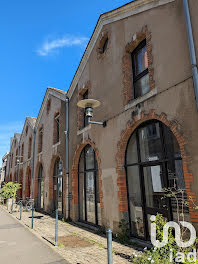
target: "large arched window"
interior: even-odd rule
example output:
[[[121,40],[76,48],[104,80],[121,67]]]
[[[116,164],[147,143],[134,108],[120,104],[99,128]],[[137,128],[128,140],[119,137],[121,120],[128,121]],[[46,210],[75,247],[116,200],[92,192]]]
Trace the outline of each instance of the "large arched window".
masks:
[[[59,215],[63,215],[63,176],[62,165],[62,161],[59,159],[61,158],[57,158],[54,165],[53,178],[53,195],[54,205],[54,209],[58,209],[58,211]]]
[[[38,209],[42,210],[44,207],[44,182],[43,167],[41,163],[39,167],[38,178]]]
[[[83,150],[80,157],[79,166],[78,184],[79,210],[79,219],[80,221],[84,221],[92,224],[101,225],[101,214],[99,194],[99,189],[98,170],[97,163],[94,151],[90,145],[87,145]]]
[[[145,123],[136,129],[129,140],[126,152],[125,164],[127,179],[127,186],[129,210],[129,215],[131,231],[132,235],[135,236],[149,239],[150,227],[150,216],[160,213],[170,220],[176,218],[176,207],[173,199],[164,198],[165,195],[164,188],[177,186],[176,188],[185,190],[185,186],[182,165],[182,160],[178,144],[174,136],[168,127],[158,121],[150,121]]]

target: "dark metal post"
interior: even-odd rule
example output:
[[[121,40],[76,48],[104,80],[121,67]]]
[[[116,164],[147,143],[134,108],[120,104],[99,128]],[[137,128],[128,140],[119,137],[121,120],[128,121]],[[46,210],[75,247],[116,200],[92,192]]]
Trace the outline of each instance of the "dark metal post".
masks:
[[[189,8],[188,0],[183,0],[184,12],[186,24],[188,41],[190,57],[192,67],[193,79],[195,95],[197,107],[198,110],[198,75],[197,62],[195,50],[194,40],[194,36],[193,36],[191,20]]]
[[[19,218],[21,221],[22,217],[22,203],[20,203],[20,218]]]
[[[109,227],[107,230],[107,243],[108,257],[108,264],[112,264],[113,263],[112,254],[112,231]]]
[[[13,200],[12,198],[11,210],[11,215],[13,212]]]
[[[8,211],[8,198],[6,201],[7,209]]]
[[[55,246],[59,245],[58,244],[58,209],[56,209],[56,217],[55,230]]]
[[[34,169],[35,153],[35,144],[36,132],[36,128],[34,128],[33,133],[33,144],[32,159],[32,166],[31,181],[31,197],[33,200],[34,194]]]
[[[32,203],[32,219],[31,226],[32,230],[34,226],[33,218],[34,220],[34,207]]]
[[[66,96],[66,129],[65,133],[66,137],[66,200],[66,219],[70,217],[70,207],[69,190],[69,99],[67,95]]]
[[[4,206],[4,197],[3,199],[3,208]]]

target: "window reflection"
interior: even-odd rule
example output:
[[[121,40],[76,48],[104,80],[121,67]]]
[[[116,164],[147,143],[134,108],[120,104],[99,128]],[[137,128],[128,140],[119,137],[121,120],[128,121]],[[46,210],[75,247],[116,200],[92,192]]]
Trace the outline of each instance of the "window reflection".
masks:
[[[55,162],[53,174],[53,191],[54,205],[54,209],[58,209],[59,216],[63,214],[63,180],[62,161],[61,162],[60,158],[57,158]]]
[[[168,127],[157,121],[150,121],[138,127],[129,140],[126,152],[126,159],[127,185],[130,219],[130,226],[132,235],[149,239],[150,216],[158,213],[162,214],[165,218],[177,221],[176,203],[176,199],[172,198],[167,198],[165,195],[165,188],[170,188],[174,187],[178,190],[182,190],[182,195],[186,198],[185,184],[182,163],[181,155],[178,144],[174,136]],[[184,211],[185,217],[189,216],[188,208],[184,206]],[[180,198],[179,206],[182,206]]]
[[[79,176],[78,180],[79,184],[79,218],[80,220],[99,225],[101,225],[101,212],[99,194],[99,182],[97,168],[97,162],[96,162],[94,150],[89,145],[84,148],[84,149],[81,154],[80,160],[79,163]]]

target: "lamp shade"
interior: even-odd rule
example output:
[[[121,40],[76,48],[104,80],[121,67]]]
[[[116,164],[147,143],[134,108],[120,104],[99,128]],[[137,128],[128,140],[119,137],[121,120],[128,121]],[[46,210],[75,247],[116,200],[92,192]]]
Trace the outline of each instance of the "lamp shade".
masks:
[[[83,99],[85,100],[80,100],[77,104],[78,107],[85,108],[89,107],[94,108],[95,108],[99,107],[101,103],[97,100],[93,99]]]

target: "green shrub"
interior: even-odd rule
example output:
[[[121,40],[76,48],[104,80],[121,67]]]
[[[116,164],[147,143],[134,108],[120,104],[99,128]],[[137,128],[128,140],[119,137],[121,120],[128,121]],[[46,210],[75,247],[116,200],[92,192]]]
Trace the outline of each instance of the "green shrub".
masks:
[[[12,182],[8,182],[7,184],[6,182],[1,190],[0,196],[5,199],[15,199],[16,197],[17,192],[21,187],[21,185],[17,183]]]
[[[120,230],[120,232],[116,234],[116,238],[122,243],[129,243],[130,237],[130,231],[129,224],[125,219],[121,219],[121,221],[120,221],[118,226]]]

